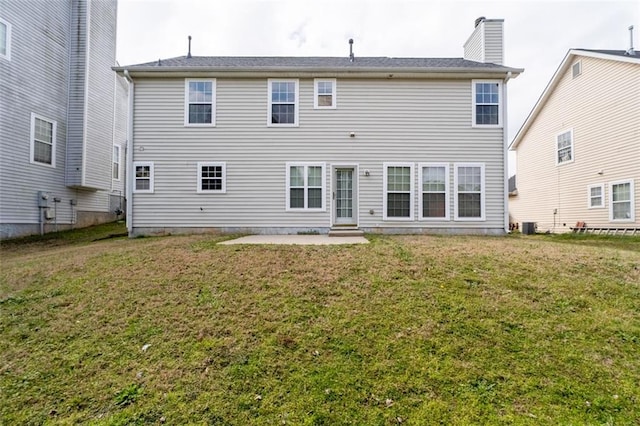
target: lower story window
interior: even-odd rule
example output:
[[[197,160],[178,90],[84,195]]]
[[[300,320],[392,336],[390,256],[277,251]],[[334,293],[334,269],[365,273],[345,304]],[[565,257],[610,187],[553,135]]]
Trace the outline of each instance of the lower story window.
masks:
[[[56,137],[56,133],[57,123],[32,113],[31,116],[31,162],[55,167]]]
[[[420,193],[420,205],[421,219],[446,219],[449,215],[448,201],[449,173],[449,168],[447,164],[421,164],[419,169]]]
[[[633,180],[628,181],[612,182],[610,185],[610,221],[635,221],[634,206],[634,189]]]
[[[604,207],[604,184],[598,184],[596,185],[590,185],[588,188],[588,208],[600,208]]]
[[[151,162],[133,162],[134,174],[134,183],[133,192],[138,193],[154,193],[154,164]]]
[[[226,163],[220,162],[200,162],[198,165],[198,183],[197,192],[202,193],[226,193]]]
[[[484,220],[485,215],[484,196],[484,164],[455,164],[454,182],[455,192],[455,220]]]
[[[286,169],[287,191],[286,210],[325,211],[325,166],[321,163],[287,163]]]
[[[413,220],[413,195],[414,191],[413,174],[413,164],[401,163],[384,163],[384,210],[383,219],[398,220]]]

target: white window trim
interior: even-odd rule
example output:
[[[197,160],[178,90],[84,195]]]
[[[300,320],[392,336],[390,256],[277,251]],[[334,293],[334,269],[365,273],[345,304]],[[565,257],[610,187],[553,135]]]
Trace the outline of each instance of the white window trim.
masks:
[[[118,154],[117,155],[117,159],[116,163],[118,164],[118,173],[117,177],[113,177],[113,163],[112,166],[112,180],[119,181],[121,180],[122,170],[122,149],[120,145],[116,144],[114,144],[112,148],[117,149]]]
[[[554,140],[556,165],[558,166],[573,163],[575,160],[574,137],[573,132],[573,128],[569,129],[566,129],[556,134]],[[558,156],[559,149],[558,146],[558,137],[566,133],[570,133],[571,143],[571,160],[564,161],[560,162]]]
[[[154,162],[147,162],[141,161],[139,162],[133,162],[133,166],[132,175],[133,179],[131,179],[132,185],[133,193],[154,193]],[[149,185],[149,189],[145,190],[140,190],[136,189],[136,183],[138,179],[136,176],[136,168],[139,166],[149,166],[150,170]]]
[[[605,207],[605,187],[604,183],[598,183],[600,184],[595,184],[587,186],[587,201],[588,209],[592,209],[603,208]],[[601,204],[599,205],[593,205],[592,202],[591,188],[600,188],[601,190]]]
[[[299,127],[299,79],[268,79],[268,98],[267,121],[267,127]],[[278,82],[291,83],[291,82],[295,84],[295,101],[294,99],[295,106],[294,123],[272,123],[272,82]]]
[[[318,162],[286,162],[285,185],[285,211],[290,212],[322,212],[326,211],[326,163]],[[308,201],[307,192],[308,188],[308,167],[321,167],[322,183],[321,187],[322,193],[321,208],[290,208],[290,167],[304,167],[305,195],[304,201],[306,206]]]
[[[3,58],[9,61],[11,61],[11,45],[12,45],[11,41],[12,25],[4,19],[0,18],[0,23],[4,24],[6,28],[6,53],[4,54],[0,54],[0,58]]]
[[[55,168],[56,166],[56,148],[57,122],[53,120],[47,118],[36,114],[31,112],[30,133],[30,163],[35,164],[46,167]],[[52,159],[51,164],[49,164],[37,161],[34,160],[35,146],[35,120],[38,119],[52,124]]]
[[[415,163],[399,162],[385,162],[383,165],[383,220],[388,221],[413,221],[415,217],[415,168]],[[388,167],[410,167],[410,213],[409,217],[389,217],[387,214],[388,188]]]
[[[337,80],[334,78],[318,78],[314,80],[314,109],[337,109],[337,99],[336,95],[337,91]],[[332,99],[332,106],[320,106],[318,103],[318,96],[320,95],[318,89],[318,82],[332,82],[332,94],[331,92]]]
[[[472,88],[472,98],[471,102],[472,118],[472,128],[503,128],[503,86],[502,88],[503,83],[502,80],[471,80]],[[490,84],[498,83],[498,124],[476,124],[476,84],[480,83],[492,83]]]
[[[214,193],[215,194],[222,194],[226,193],[226,162],[197,162],[197,193],[208,194]],[[202,166],[220,166],[222,169],[222,184],[220,190],[202,190]]]
[[[612,182],[609,183],[609,218],[610,222],[620,223],[624,223],[635,222],[635,200],[634,179],[627,179],[629,180],[624,180]],[[613,199],[613,185],[627,184],[625,183],[630,183],[630,218],[626,219],[613,219],[613,208],[614,204]]]
[[[485,199],[486,192],[485,171],[485,163],[454,163],[454,220],[457,221],[474,222],[485,221],[486,204]],[[459,194],[458,187],[458,169],[461,167],[479,167],[481,172],[481,216],[476,218],[470,217],[459,217],[458,194]]]
[[[184,104],[184,127],[216,127],[216,79],[185,79]],[[189,82],[204,82],[211,83],[212,87],[211,114],[211,123],[190,123],[189,120]]]
[[[419,220],[424,221],[450,221],[450,169],[448,163],[418,163],[418,184],[419,206]],[[445,170],[445,217],[423,217],[423,191],[422,187],[423,181],[423,167],[443,167]]]

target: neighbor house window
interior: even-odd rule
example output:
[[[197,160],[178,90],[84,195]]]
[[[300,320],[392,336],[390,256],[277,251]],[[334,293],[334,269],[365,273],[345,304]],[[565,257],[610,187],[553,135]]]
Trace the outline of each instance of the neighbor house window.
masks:
[[[484,127],[498,127],[502,126],[502,93],[501,95],[502,82],[498,81],[486,81],[472,80],[473,112],[473,126]]]
[[[31,163],[47,165],[55,168],[56,138],[57,123],[53,121],[32,113],[31,116],[31,142],[30,146],[31,156]]]
[[[0,18],[0,58],[4,58],[10,61],[11,57],[11,24]]]
[[[112,178],[115,180],[120,180],[120,172],[121,166],[120,168],[121,160],[121,147],[118,145],[114,145],[113,148],[112,171]]]
[[[588,188],[588,208],[600,208],[604,207],[604,184],[597,184],[595,185],[590,185]]]
[[[291,211],[325,211],[325,165],[322,163],[286,163],[286,179],[287,185],[286,192],[286,210]]]
[[[384,187],[383,200],[384,205],[383,216],[383,220],[413,220],[414,216],[414,191],[413,164],[407,163],[384,163],[384,172],[383,183]]]
[[[572,65],[572,77],[574,78],[578,77],[581,73],[581,62],[579,61]]]
[[[198,182],[197,192],[202,193],[226,193],[226,163],[220,162],[201,162],[197,164],[198,172]]]
[[[185,82],[185,125],[194,126],[211,126],[215,125],[215,113],[216,83],[215,79],[205,80],[186,79]]]
[[[319,109],[336,109],[336,79],[314,79],[314,108]]]
[[[269,111],[268,122],[268,126],[287,126],[292,127],[298,125],[298,80],[280,80],[268,79],[268,105]]]
[[[572,129],[556,135],[556,146],[557,152],[556,159],[558,165],[564,163],[573,162],[574,158],[573,153],[573,138]]]
[[[454,201],[455,215],[455,220],[484,220],[485,216],[485,177],[484,164],[470,164],[463,163],[459,164],[455,164],[454,179],[455,197]]]
[[[610,220],[613,221],[632,222],[635,220],[634,207],[634,185],[633,180],[613,182],[610,185]]]
[[[134,183],[133,192],[140,193],[154,193],[154,164],[151,162],[133,162],[134,174]]]
[[[448,197],[449,179],[449,166],[446,164],[419,164],[420,219],[449,219]]]

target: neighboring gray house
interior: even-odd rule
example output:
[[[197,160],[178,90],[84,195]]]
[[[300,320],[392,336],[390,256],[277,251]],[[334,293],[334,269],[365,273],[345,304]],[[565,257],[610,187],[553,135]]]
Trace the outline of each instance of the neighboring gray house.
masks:
[[[129,187],[127,224],[131,235],[237,231],[259,233],[329,232],[339,230],[399,233],[463,233],[504,234],[507,230],[506,83],[524,70],[503,66],[503,21],[480,18],[466,44],[464,58],[301,57],[181,57],[132,66],[114,67],[118,74],[129,78],[131,100],[129,166],[133,172]]]
[[[83,226],[117,219],[115,209],[124,207],[126,124],[128,84],[124,78],[114,76],[111,68],[115,63],[117,2],[113,0],[62,0],[42,2],[3,1],[0,10],[0,91],[2,95],[0,108],[0,239]]]

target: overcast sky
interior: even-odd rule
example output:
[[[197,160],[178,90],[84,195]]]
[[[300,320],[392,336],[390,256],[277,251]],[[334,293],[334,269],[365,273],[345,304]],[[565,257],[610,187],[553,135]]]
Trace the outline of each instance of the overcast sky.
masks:
[[[505,19],[505,65],[526,69],[523,74],[508,83],[509,140],[514,137],[565,55],[570,48],[609,49],[627,49],[629,45],[629,25],[635,25],[634,46],[640,51],[640,1],[526,1],[516,0],[506,1],[352,0],[119,0],[117,59],[121,66],[186,55],[188,34],[192,36],[192,54],[198,56],[347,56],[349,52],[348,39],[354,38],[354,52],[356,56],[423,57],[463,57],[463,45],[473,30],[475,19],[480,16]],[[512,160],[511,173],[515,171]]]

